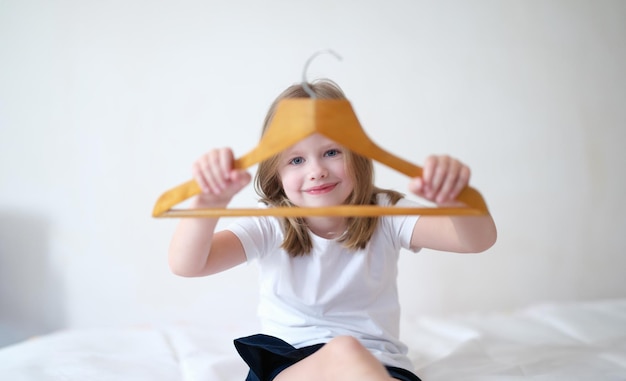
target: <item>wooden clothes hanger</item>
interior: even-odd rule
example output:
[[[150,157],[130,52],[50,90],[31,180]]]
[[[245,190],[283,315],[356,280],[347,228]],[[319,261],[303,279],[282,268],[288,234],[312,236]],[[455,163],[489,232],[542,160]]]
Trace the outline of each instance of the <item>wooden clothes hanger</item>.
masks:
[[[316,133],[321,134],[348,149],[356,153],[374,160],[410,177],[418,177],[422,175],[422,168],[392,154],[379,147],[364,132],[351,106],[350,102],[344,99],[291,98],[282,100],[278,103],[274,117],[257,146],[234,162],[234,169],[244,169],[271,157],[309,136]],[[467,206],[463,207],[405,207],[365,205],[345,205],[330,207],[309,208],[297,207],[189,209],[170,209],[175,205],[201,192],[200,186],[193,179],[165,192],[157,201],[153,210],[153,217],[214,217],[255,216],[300,217],[313,216],[353,216],[358,217],[388,215],[480,215],[489,213],[481,193],[468,186],[456,198]]]

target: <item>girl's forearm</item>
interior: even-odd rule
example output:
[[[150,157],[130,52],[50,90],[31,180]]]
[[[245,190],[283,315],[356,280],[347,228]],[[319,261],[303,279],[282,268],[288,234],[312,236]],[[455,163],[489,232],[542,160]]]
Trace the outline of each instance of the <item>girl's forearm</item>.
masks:
[[[169,264],[171,271],[177,275],[184,276],[195,276],[199,275],[206,264],[210,250],[214,231],[217,221],[216,219],[183,219],[177,227],[169,247]]]
[[[204,268],[205,268],[210,251],[214,233],[218,220],[217,218],[192,218],[188,219],[184,218],[179,223],[175,231],[170,244],[168,258],[171,271],[177,275],[191,277],[201,275]],[[206,207],[206,205],[200,205],[199,201],[195,201],[191,208]]]

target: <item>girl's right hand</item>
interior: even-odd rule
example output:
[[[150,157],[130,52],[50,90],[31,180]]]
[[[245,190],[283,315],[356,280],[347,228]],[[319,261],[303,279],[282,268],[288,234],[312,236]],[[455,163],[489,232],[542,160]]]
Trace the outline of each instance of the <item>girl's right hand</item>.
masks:
[[[229,203],[233,196],[237,193],[250,182],[251,176],[247,171],[235,169],[233,167],[235,159],[231,148],[221,148],[209,151],[194,162],[192,169],[193,176],[196,181],[202,190],[199,200],[200,204],[225,206]]]

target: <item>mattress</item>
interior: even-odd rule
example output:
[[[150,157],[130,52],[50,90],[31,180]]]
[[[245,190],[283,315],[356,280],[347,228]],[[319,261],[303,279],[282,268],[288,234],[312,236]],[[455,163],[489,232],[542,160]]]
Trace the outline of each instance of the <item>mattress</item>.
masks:
[[[425,316],[403,317],[401,338],[410,348],[409,355],[415,366],[415,372],[425,381],[472,380],[626,380],[626,299],[571,303],[546,303],[511,312],[479,313],[442,317]],[[152,381],[197,380],[242,381],[248,370],[232,346],[232,339],[241,333],[243,327],[212,327],[205,325],[179,323],[160,326],[150,326],[98,329],[65,330],[34,338],[0,349],[0,380],[148,380]]]

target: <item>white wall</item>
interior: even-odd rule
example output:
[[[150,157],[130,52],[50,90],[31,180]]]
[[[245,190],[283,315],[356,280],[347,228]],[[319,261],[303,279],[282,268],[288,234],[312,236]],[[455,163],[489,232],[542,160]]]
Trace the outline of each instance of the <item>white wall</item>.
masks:
[[[305,60],[317,50],[331,48],[345,57],[340,63],[330,56],[319,56],[310,67],[308,78],[331,77],[345,89],[366,131],[384,147],[418,164],[430,153],[451,153],[473,166],[473,186],[482,191],[499,226],[499,242],[485,254],[468,256],[427,251],[402,256],[400,283],[405,314],[438,314],[510,309],[537,302],[624,297],[626,293],[624,149],[626,118],[626,3],[619,1],[343,1],[168,1],[7,1],[0,2],[0,344],[56,329],[181,321],[214,321],[219,325],[239,319],[254,319],[256,268],[248,265],[208,278],[190,280],[170,275],[165,253],[176,221],[150,218],[152,206],[162,192],[189,178],[192,160],[211,147],[229,145],[240,155],[255,145],[266,107],[283,88],[299,81]],[[378,184],[406,191],[406,179],[381,168]],[[251,188],[235,201],[242,206],[255,204]]]

